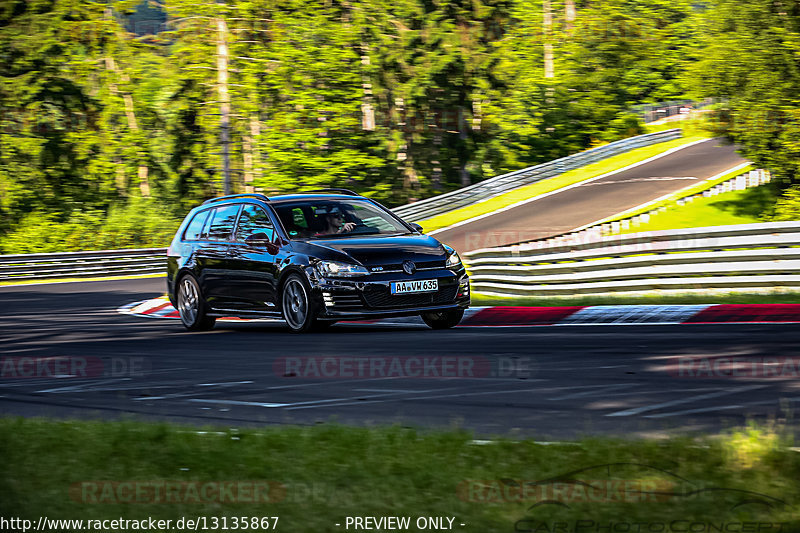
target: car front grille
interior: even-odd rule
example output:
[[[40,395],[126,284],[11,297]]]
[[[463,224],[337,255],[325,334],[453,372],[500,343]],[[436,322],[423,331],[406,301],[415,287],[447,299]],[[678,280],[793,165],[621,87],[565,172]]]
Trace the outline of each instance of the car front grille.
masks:
[[[415,262],[415,266],[417,270],[445,269],[445,260],[434,260],[432,261],[425,261]],[[401,263],[397,264],[390,264],[382,265],[382,271],[387,272],[391,272],[395,271],[400,272],[404,269]]]
[[[388,286],[369,285],[362,291],[368,307],[373,308],[395,308],[422,307],[431,305],[444,304],[450,303],[454,301],[458,285],[454,282],[443,285],[440,279],[440,286],[438,291],[434,293],[424,293],[414,294],[392,295]]]

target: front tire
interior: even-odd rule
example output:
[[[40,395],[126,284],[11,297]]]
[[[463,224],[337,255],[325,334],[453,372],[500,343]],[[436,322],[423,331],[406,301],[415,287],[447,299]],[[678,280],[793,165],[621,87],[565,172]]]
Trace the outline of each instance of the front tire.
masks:
[[[421,317],[428,326],[433,329],[447,329],[456,326],[461,320],[464,314],[464,309],[456,309],[437,312],[422,313]]]
[[[315,315],[310,295],[310,288],[299,275],[293,273],[289,275],[282,287],[281,296],[281,310],[284,318],[290,330],[295,333],[301,333],[309,331],[313,328],[315,321]]]
[[[207,316],[208,307],[203,297],[198,283],[192,275],[188,274],[179,280],[176,302],[178,311],[182,322],[186,329],[190,331],[201,331],[213,329],[217,318]]]

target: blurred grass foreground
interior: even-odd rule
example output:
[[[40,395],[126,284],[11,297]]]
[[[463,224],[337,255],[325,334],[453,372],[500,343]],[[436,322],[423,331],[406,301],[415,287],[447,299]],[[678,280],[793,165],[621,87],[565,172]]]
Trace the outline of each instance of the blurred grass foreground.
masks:
[[[127,421],[117,422],[56,421],[41,419],[4,418],[0,420],[0,515],[36,520],[46,509],[49,519],[158,518],[176,520],[185,517],[243,517],[279,517],[278,529],[289,531],[342,531],[347,516],[453,517],[455,530],[489,532],[534,531],[596,531],[591,527],[612,525],[614,531],[665,531],[800,531],[800,457],[790,438],[773,426],[729,431],[722,435],[698,438],[674,437],[667,440],[592,438],[556,443],[516,440],[476,441],[469,433],[459,430],[423,432],[401,427],[353,428],[330,425],[252,429],[204,428]]]

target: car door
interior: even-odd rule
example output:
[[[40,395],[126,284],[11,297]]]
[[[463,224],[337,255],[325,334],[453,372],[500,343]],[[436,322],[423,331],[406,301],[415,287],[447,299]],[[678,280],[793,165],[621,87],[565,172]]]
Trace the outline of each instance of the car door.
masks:
[[[235,302],[236,308],[246,311],[260,312],[277,310],[276,303],[277,268],[276,259],[278,248],[275,243],[275,229],[272,221],[267,213],[262,207],[252,204],[244,204],[234,234],[234,238],[229,250],[229,260],[231,267],[231,277],[228,282],[231,297]]]
[[[207,220],[201,236],[202,245],[198,247],[195,253],[200,275],[199,280],[203,294],[211,307],[215,309],[224,309],[229,307],[231,296],[228,286],[231,270],[229,262],[229,249],[232,242],[233,231],[241,204],[230,204],[214,208]]]

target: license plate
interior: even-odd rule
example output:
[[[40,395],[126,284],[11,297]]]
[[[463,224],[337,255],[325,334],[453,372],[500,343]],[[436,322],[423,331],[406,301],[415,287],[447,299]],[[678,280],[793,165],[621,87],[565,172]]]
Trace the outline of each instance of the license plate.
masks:
[[[431,280],[420,280],[396,282],[391,283],[391,294],[404,294],[413,293],[436,292],[438,289],[438,280],[435,279]]]

